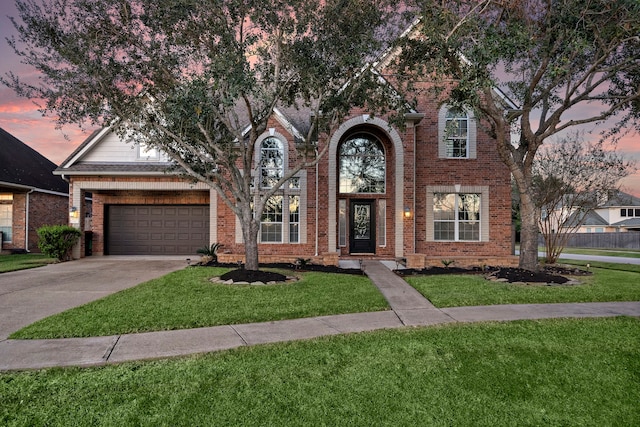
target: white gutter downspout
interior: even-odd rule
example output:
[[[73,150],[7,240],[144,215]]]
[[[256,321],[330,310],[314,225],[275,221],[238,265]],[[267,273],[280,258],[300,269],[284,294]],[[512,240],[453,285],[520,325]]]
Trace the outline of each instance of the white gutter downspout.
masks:
[[[319,188],[318,190],[319,180],[318,176],[319,170],[319,165],[320,164],[316,163],[315,168],[315,193],[316,191],[315,198],[315,238],[315,256],[318,256],[319,240],[319,236],[318,217],[319,209],[318,205],[319,197]]]
[[[29,251],[29,215],[29,195],[36,189],[32,188],[29,192],[26,193],[26,197],[25,218],[25,249],[28,253]]]
[[[417,212],[416,211],[417,202],[416,198],[417,190],[416,191],[417,183],[417,131],[418,123],[414,123],[413,142],[413,181],[413,220],[413,254],[417,253],[416,223]]]

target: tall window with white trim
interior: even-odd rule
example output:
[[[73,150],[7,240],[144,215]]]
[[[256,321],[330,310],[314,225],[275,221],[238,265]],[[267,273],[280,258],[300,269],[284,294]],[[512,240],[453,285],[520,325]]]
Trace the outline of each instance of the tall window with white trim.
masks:
[[[469,157],[468,147],[469,127],[469,122],[468,115],[463,111],[459,109],[448,109],[446,115],[445,131],[446,139],[446,155],[450,158],[465,158]]]
[[[13,194],[0,194],[0,232],[2,232],[2,240],[6,242],[12,242],[13,208]]]
[[[274,137],[268,137],[262,141],[260,151],[260,188],[265,189],[273,188],[276,183],[282,178],[284,170],[284,156],[283,145],[281,141]]]

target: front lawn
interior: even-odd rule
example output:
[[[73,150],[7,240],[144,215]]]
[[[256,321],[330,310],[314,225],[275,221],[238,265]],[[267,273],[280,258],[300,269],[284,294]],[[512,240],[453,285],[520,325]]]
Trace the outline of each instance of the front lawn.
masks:
[[[207,279],[228,272],[229,268],[191,267],[142,284],[80,307],[44,319],[14,333],[10,338],[52,338],[100,336],[152,331],[180,329],[290,319],[335,314],[385,310],[389,308],[388,303],[366,276],[309,272],[300,274],[302,280],[292,283],[263,286],[213,284]]]
[[[85,369],[52,369],[29,372],[0,374],[0,425],[23,426],[329,426],[640,426],[640,320],[631,318],[526,321],[478,324],[460,324],[335,336],[306,341],[259,346],[194,357]]]
[[[50,258],[42,254],[16,254],[14,255],[0,255],[0,273],[20,270],[38,267],[56,262],[55,258]]]
[[[488,281],[481,275],[440,275],[410,276],[405,279],[437,307],[449,307],[506,304],[562,303],[575,302],[640,301],[640,273],[635,265],[632,271],[626,271],[592,268],[593,276],[579,277],[582,284],[569,286],[521,285]]]

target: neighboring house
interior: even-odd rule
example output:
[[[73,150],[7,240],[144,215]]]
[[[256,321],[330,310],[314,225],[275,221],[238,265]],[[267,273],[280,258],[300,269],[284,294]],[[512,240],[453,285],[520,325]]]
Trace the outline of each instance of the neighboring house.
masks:
[[[320,138],[319,145],[329,144],[328,152],[316,167],[303,170],[268,203],[262,218],[259,249],[261,261],[292,261],[298,258],[311,258],[318,263],[337,264],[340,258],[406,259],[409,266],[439,265],[443,259],[455,260],[457,265],[512,264],[511,189],[509,171],[500,159],[495,145],[469,112],[452,109],[424,94],[419,100],[414,113],[406,115],[406,129],[397,129],[380,116],[372,117],[360,110],[354,110],[329,140]],[[80,210],[80,218],[84,217],[82,202],[86,192],[92,193],[93,255],[194,255],[197,248],[216,242],[222,244],[218,260],[231,263],[243,259],[244,249],[239,221],[213,189],[167,172],[169,164],[162,152],[128,143],[106,127],[94,133],[65,160],[55,173],[69,180],[72,198],[71,208]],[[270,120],[267,131],[258,139],[254,171],[256,193],[268,187],[284,174],[294,155],[294,139],[309,128],[308,112],[277,110]],[[71,224],[84,229],[84,221],[71,218]],[[79,256],[85,252],[79,246],[74,255]]]
[[[69,185],[58,176],[53,175],[56,165],[4,130],[0,128],[0,232],[2,232],[2,243],[1,248],[3,252],[25,250],[39,252],[37,244],[38,239],[36,230],[44,225],[67,224],[69,213]]]
[[[634,196],[620,191],[617,191],[607,196],[607,200],[588,215],[581,225],[578,231],[580,233],[623,232],[634,231],[640,231],[640,198]]]

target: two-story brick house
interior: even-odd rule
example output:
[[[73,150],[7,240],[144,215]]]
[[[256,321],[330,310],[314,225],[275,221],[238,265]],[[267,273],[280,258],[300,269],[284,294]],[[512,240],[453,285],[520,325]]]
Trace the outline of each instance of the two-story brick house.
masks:
[[[365,111],[355,109],[330,138],[320,136],[318,146],[329,145],[327,153],[315,167],[303,170],[270,199],[262,216],[259,243],[260,261],[291,261],[297,258],[311,258],[318,262],[334,264],[341,258],[406,258],[410,266],[438,265],[442,259],[456,260],[457,264],[512,264],[511,192],[509,171],[499,158],[493,142],[481,129],[471,112],[456,110],[425,95],[418,102],[413,113],[405,115],[406,126],[398,130],[382,116],[371,116]],[[214,242],[222,244],[219,260],[235,262],[242,259],[244,251],[239,221],[216,192],[205,185],[167,173],[168,159],[158,150],[128,144],[107,128],[94,133],[70,155],[55,172],[71,182],[71,209],[81,210],[85,192],[91,192],[93,200],[93,217],[91,222],[94,255],[135,254],[193,255],[198,248]],[[276,110],[265,133],[256,141],[255,192],[263,191],[282,176],[295,158],[294,140],[310,126],[308,112]],[[73,225],[84,228],[84,223],[70,219]],[[84,252],[78,247],[76,257]]]

